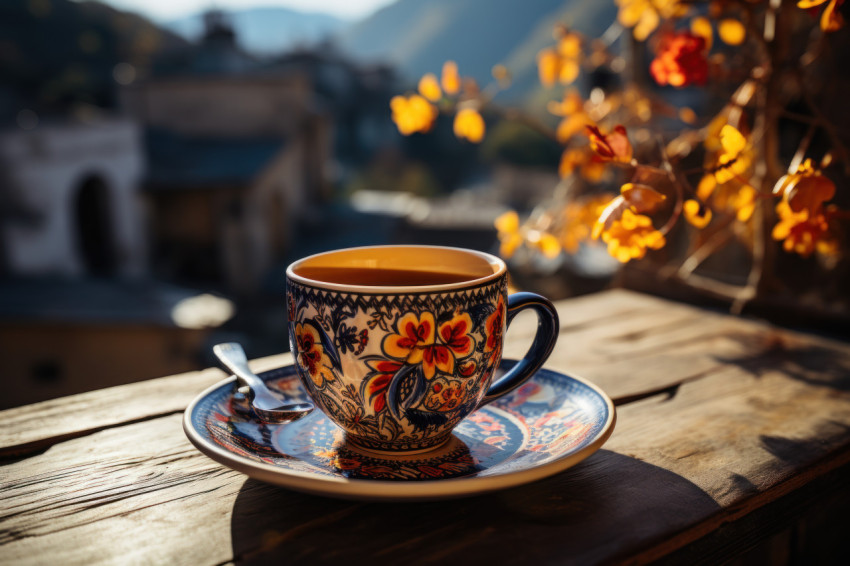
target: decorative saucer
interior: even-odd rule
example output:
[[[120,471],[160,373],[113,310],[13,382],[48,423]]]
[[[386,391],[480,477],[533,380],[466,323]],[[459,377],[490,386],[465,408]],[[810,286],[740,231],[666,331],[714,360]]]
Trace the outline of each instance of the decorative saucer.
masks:
[[[233,376],[201,393],[186,409],[183,425],[188,438],[203,453],[222,464],[257,479],[301,491],[333,497],[375,500],[420,500],[467,496],[523,484],[558,473],[580,462],[598,450],[612,433],[616,416],[612,402],[600,389],[584,380],[542,368],[522,387],[473,413],[457,426],[449,442],[441,448],[421,454],[392,456],[369,452],[346,443],[342,431],[317,410],[300,420],[285,424],[264,424],[255,418],[242,395],[237,392]],[[290,365],[259,374],[264,381],[290,401],[308,400],[294,366]],[[499,372],[508,371],[517,361],[503,359]]]

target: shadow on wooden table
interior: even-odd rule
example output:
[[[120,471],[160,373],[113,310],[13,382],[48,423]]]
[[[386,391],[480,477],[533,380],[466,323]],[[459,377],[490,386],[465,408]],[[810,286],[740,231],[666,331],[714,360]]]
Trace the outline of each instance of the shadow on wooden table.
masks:
[[[801,341],[790,336],[777,333],[731,333],[728,339],[739,343],[747,353],[739,356],[716,356],[718,362],[737,366],[751,375],[759,377],[771,372],[779,372],[809,385],[832,388],[842,391],[850,391],[850,355],[841,350]]]
[[[529,564],[546,557],[561,556],[565,562],[597,562],[640,553],[647,538],[656,533],[666,533],[664,538],[720,509],[713,499],[689,481],[666,470],[615,452],[602,450],[584,462],[556,476],[511,489],[464,499],[410,503],[375,503],[338,500],[299,493],[248,479],[239,492],[233,510],[231,528],[234,561],[241,563],[358,563],[370,561],[381,563],[435,562],[439,561],[510,564]]]

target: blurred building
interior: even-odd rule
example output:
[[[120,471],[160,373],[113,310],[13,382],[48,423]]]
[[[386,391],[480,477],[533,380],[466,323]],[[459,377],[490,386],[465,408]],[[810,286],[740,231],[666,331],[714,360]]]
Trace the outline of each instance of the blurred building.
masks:
[[[138,187],[143,171],[143,159],[138,128],[133,122],[121,118],[98,123],[45,126],[29,131],[10,131],[0,134],[0,168],[3,186],[0,195],[2,199],[2,271],[19,276],[139,276],[145,270],[145,235],[142,216],[138,213],[141,202]]]
[[[293,229],[305,207],[324,201],[331,195],[326,169],[331,157],[332,128],[330,116],[314,105],[315,93],[311,81],[302,73],[271,68],[243,53],[226,18],[221,12],[209,12],[202,42],[164,62],[159,75],[123,90],[123,107],[143,128],[147,166],[143,184],[151,222],[152,269],[162,278],[194,284],[213,284],[230,293],[245,295],[258,291],[268,270],[290,249]]]
[[[201,295],[197,291],[150,281],[147,275],[147,242],[140,187],[144,167],[143,150],[138,126],[125,118],[83,123],[67,121],[26,131],[10,130],[0,133],[0,328],[0,374],[6,376],[1,408],[197,368],[198,352],[210,331],[233,315],[231,304],[223,299]]]

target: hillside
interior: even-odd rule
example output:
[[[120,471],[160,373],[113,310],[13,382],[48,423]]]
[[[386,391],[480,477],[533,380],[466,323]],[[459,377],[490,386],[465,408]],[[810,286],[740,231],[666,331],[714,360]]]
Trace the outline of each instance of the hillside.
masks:
[[[488,0],[400,0],[344,30],[338,37],[340,47],[353,56],[369,60],[382,60],[397,64],[402,74],[412,81],[428,71],[438,72],[444,60],[453,59],[458,62],[462,74],[472,76],[479,81],[489,81],[491,66],[499,62],[506,63],[515,75],[514,97],[527,94],[534,86],[536,52],[542,47],[552,43],[552,26],[559,20],[593,37],[601,35],[616,17],[615,3],[590,0]]]
[[[0,5],[0,122],[10,122],[21,108],[28,108],[41,115],[62,114],[79,105],[107,108],[114,106],[116,81],[143,77],[157,56],[165,51],[185,46],[187,42],[171,33],[163,31],[147,20],[137,15],[116,10],[98,2],[73,2],[69,0],[52,0],[48,2],[33,2],[26,0],[1,0]],[[120,63],[126,63],[120,69],[116,75],[116,66]]]
[[[240,10],[226,10],[238,36],[240,46],[251,53],[259,55],[274,54],[296,47],[316,44],[342,29],[349,22],[327,14],[303,12],[282,8],[265,7]],[[203,14],[200,13],[164,23],[165,28],[189,40],[195,40],[200,36],[203,29]]]

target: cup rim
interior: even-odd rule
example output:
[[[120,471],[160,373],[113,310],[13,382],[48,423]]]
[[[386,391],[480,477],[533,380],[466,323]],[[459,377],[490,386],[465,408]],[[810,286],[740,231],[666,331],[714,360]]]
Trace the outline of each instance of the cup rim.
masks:
[[[502,259],[491,254],[470,249],[446,246],[420,245],[375,245],[336,249],[310,255],[291,263],[286,270],[286,278],[300,284],[316,288],[352,293],[365,294],[396,294],[429,293],[459,290],[477,287],[499,280],[507,271],[507,265]],[[385,286],[355,285],[322,281],[307,278],[295,273],[295,269],[310,260],[326,255],[342,252],[359,250],[384,249],[394,249],[423,250],[443,250],[468,254],[487,261],[493,268],[493,273],[482,277],[454,283],[430,285],[402,286]]]

